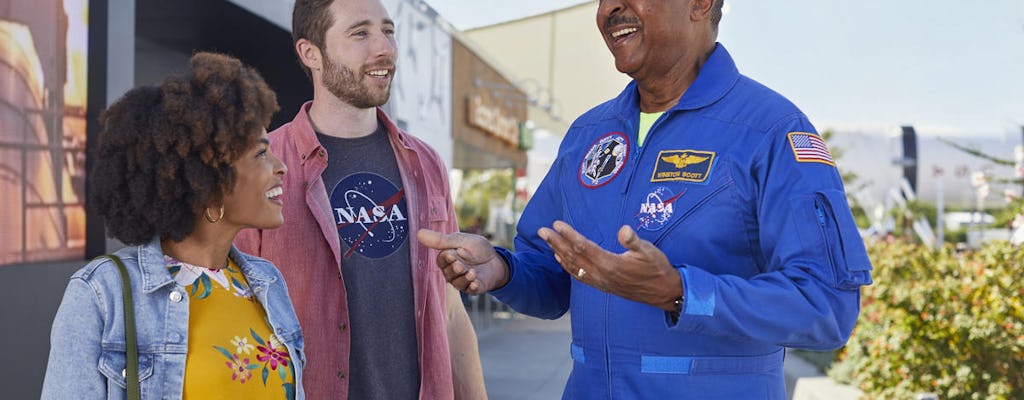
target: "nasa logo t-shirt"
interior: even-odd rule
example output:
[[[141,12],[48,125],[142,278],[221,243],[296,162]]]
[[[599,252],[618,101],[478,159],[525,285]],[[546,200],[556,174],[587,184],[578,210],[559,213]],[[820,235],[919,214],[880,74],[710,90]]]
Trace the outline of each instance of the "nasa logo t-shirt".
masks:
[[[339,236],[348,248],[343,258],[347,258],[354,253],[373,259],[384,258],[394,253],[405,243],[409,236],[408,221],[408,210],[404,191],[386,178],[375,173],[361,172],[346,176],[335,186],[330,197]]]
[[[350,370],[344,373],[349,385],[349,399],[415,399],[418,395],[420,386],[412,276],[409,242],[413,239],[409,231],[409,211],[400,170],[386,131],[379,127],[373,134],[356,138],[340,138],[317,134],[327,154],[327,167],[321,174],[330,203],[341,251],[341,267],[347,299],[350,337]],[[325,304],[325,312],[337,311]],[[296,238],[296,240],[316,240],[312,238]]]

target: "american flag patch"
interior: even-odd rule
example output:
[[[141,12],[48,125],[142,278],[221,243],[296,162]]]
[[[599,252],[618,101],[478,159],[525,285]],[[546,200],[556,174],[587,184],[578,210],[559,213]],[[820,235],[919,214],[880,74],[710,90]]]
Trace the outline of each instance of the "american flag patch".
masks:
[[[802,132],[790,132],[788,136],[795,158],[797,162],[815,162],[827,164],[831,166],[835,165],[829,150],[823,140],[817,134]]]

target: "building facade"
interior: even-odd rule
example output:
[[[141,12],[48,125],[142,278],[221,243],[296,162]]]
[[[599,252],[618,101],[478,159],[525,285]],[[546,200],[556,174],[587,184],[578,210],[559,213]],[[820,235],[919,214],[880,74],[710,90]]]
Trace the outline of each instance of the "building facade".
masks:
[[[134,86],[155,83],[169,74],[184,70],[192,52],[215,51],[230,54],[259,70],[278,97],[282,109],[273,119],[271,129],[292,119],[301,104],[312,97],[312,88],[294,55],[290,31],[292,0],[64,0],[58,1],[10,0],[0,2],[0,199],[5,205],[0,210],[0,318],[13,324],[0,331],[0,342],[12,344],[10,358],[19,362],[0,365],[0,382],[7,398],[38,398],[49,349],[49,328],[70,275],[88,259],[115,250],[120,244],[106,238],[101,219],[89,213],[85,200],[89,185],[86,175],[92,160],[88,156],[99,132],[98,115],[108,105]],[[518,147],[519,131],[526,118],[524,107],[494,100],[473,82],[512,84],[479,58],[466,56],[454,30],[423,1],[383,0],[398,28],[399,67],[386,110],[400,126],[434,146],[452,170],[472,168],[523,168],[526,164],[526,152]],[[523,93],[510,85],[505,94],[522,99]],[[456,84],[454,71],[470,71],[478,80],[460,74]],[[476,103],[466,101],[474,91],[482,94]]]

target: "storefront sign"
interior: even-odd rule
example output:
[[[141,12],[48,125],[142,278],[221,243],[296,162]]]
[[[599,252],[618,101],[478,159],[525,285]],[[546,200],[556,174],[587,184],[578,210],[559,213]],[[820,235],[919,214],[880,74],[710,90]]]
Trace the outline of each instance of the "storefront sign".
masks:
[[[485,104],[481,96],[477,95],[471,95],[468,99],[468,121],[470,125],[480,129],[518,148],[519,144],[520,132],[518,121],[513,117],[506,114],[503,109],[489,104]]]

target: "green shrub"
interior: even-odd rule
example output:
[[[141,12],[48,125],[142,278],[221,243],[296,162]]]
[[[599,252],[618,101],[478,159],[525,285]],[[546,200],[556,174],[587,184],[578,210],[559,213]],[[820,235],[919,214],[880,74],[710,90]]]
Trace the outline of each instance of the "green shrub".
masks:
[[[945,230],[944,240],[946,243],[950,243],[954,244],[959,243],[967,243],[967,228],[961,228],[954,230]]]
[[[913,399],[916,393],[935,392],[943,400],[966,399],[1024,399],[1024,286],[1021,282],[1024,258],[1024,250],[999,241],[974,252],[956,253],[949,245],[939,252],[919,245],[878,243],[868,248],[875,268],[873,272],[874,284],[863,289],[862,310],[853,336],[828,373],[833,379],[860,387],[866,398],[889,399]]]

